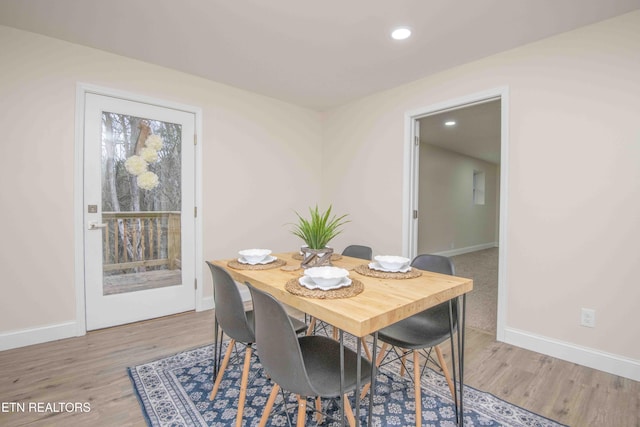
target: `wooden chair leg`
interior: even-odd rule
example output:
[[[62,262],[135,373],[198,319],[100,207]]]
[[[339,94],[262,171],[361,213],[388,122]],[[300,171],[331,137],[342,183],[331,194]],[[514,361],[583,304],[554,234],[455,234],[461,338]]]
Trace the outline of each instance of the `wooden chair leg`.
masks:
[[[297,427],[303,427],[305,426],[306,418],[306,407],[307,403],[306,398],[302,397],[303,396],[298,396],[298,410],[297,423]]]
[[[442,353],[439,347],[435,345],[435,349],[438,360],[443,372],[443,374],[448,384],[453,399],[455,399],[454,385],[451,379],[446,362],[445,361]]]
[[[321,424],[323,420],[321,398],[318,396],[315,401],[316,415],[316,420],[318,424]]]
[[[360,396],[360,398],[362,401],[365,397],[370,388],[370,383],[366,383],[368,384],[364,385]]]
[[[275,383],[270,394],[266,405],[259,423],[259,427],[265,427],[276,398],[279,390],[280,390],[280,386]]]
[[[421,413],[422,408],[421,393],[420,370],[419,357],[419,353],[416,351],[413,352],[414,372],[414,379],[415,401],[415,423],[416,427],[421,427],[422,418]]]
[[[355,426],[355,416],[354,416],[352,408],[348,399],[347,395],[345,393],[344,397],[345,407],[345,415],[348,421],[350,426],[353,427]]]
[[[312,335],[312,334],[314,331],[316,322],[316,318],[314,317],[312,317],[306,333],[307,336]]]
[[[381,363],[384,358],[386,349],[387,349],[388,345],[387,343],[383,343],[382,347],[381,347],[380,351],[376,360],[376,366],[380,366]]]
[[[247,387],[248,379],[250,368],[250,364],[252,352],[252,348],[251,345],[247,345],[245,356],[241,385],[239,399],[237,416],[236,417],[236,427],[242,427],[243,413],[245,403]]]
[[[372,358],[371,353],[366,342],[365,337],[361,337],[360,339],[365,352],[365,354],[368,360],[371,361]]]
[[[403,377],[404,377],[405,372],[406,360],[406,354],[404,354],[405,350],[403,349],[400,350],[403,351],[403,355],[401,358],[400,376]]]
[[[376,362],[376,366],[380,366],[380,364],[384,358],[385,351],[389,344],[385,343],[384,342],[377,357]],[[364,399],[371,386],[371,383],[367,383],[363,388],[360,397],[362,399]]]
[[[228,346],[225,356],[223,360],[216,379],[214,386],[210,395],[210,401],[213,401],[218,391],[220,384],[222,378],[229,361],[233,348],[235,344],[235,340],[231,339]]]

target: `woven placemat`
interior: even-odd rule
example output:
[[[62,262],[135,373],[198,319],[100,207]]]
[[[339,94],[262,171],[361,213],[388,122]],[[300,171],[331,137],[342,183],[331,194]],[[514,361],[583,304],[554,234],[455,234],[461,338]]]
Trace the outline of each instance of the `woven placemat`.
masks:
[[[298,252],[294,252],[292,256],[293,259],[296,260],[302,261],[304,259],[303,255]],[[336,261],[341,259],[343,255],[339,254],[335,254],[335,253],[331,255],[331,261]]]
[[[256,264],[254,265],[241,263],[236,260],[231,260],[226,264],[231,268],[239,270],[265,270],[277,268],[284,266],[286,263],[286,261],[282,259],[277,259],[271,263],[265,264]]]
[[[321,299],[330,299],[349,298],[360,294],[364,289],[364,284],[360,281],[356,279],[351,279],[353,283],[349,286],[337,289],[324,291],[318,289],[312,290],[300,285],[297,278],[288,281],[285,285],[285,289],[289,292],[295,295],[300,296]]]
[[[369,268],[368,264],[363,264],[356,267],[354,271],[365,276],[387,279],[409,279],[419,277],[423,274],[417,269],[413,268],[409,271],[405,273],[399,272],[387,272],[371,269]]]

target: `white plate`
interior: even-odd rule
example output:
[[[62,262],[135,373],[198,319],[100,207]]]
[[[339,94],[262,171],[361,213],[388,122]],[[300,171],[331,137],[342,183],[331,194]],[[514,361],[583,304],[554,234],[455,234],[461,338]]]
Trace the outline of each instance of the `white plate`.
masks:
[[[368,264],[368,265],[370,269],[386,272],[396,272],[405,273],[411,271],[411,266],[409,265],[400,269],[386,269],[381,266],[378,262],[372,262]]]
[[[349,271],[343,268],[331,266],[320,266],[318,267],[313,267],[305,269],[304,276],[310,277],[316,284],[324,287],[328,287],[336,285],[342,282],[344,278],[349,276]]]
[[[248,261],[243,257],[238,258],[238,262],[239,262],[243,264],[253,265],[262,264],[268,264],[277,260],[277,257],[269,255],[270,256],[268,256],[262,260],[256,263],[252,263]]]
[[[243,258],[247,262],[253,264],[259,263],[264,260],[268,256],[273,252],[269,249],[252,248],[254,249],[248,249],[240,250],[238,253],[239,258]]]
[[[299,279],[299,283],[303,286],[309,289],[331,290],[349,286],[352,284],[352,280],[346,276],[341,282],[335,285],[326,287],[325,286],[317,285],[309,276],[303,276]]]

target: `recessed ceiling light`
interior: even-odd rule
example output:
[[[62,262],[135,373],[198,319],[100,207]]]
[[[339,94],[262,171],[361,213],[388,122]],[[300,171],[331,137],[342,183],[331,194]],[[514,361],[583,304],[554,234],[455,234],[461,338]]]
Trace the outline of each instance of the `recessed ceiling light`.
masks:
[[[410,29],[405,27],[400,27],[402,28],[397,28],[392,31],[391,36],[393,39],[398,40],[402,40],[406,39],[411,36],[411,31]]]
[[[444,124],[447,126],[453,126],[457,123],[455,121],[449,120],[451,121],[446,121]]]

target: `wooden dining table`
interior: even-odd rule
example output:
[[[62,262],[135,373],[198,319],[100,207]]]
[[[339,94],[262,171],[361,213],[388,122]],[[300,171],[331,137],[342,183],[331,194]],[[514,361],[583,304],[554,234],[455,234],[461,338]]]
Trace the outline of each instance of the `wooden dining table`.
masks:
[[[377,331],[436,305],[462,297],[462,303],[458,312],[459,319],[456,327],[457,339],[454,339],[454,329],[451,330],[452,351],[456,344],[457,361],[457,371],[454,363],[454,381],[457,376],[459,383],[459,394],[456,409],[459,409],[458,424],[463,425],[462,406],[464,355],[464,325],[465,295],[473,289],[473,283],[471,279],[420,270],[420,277],[408,278],[377,278],[355,272],[370,262],[362,259],[338,255],[331,261],[334,266],[348,269],[350,278],[360,281],[364,288],[362,292],[354,296],[344,298],[328,299],[299,296],[286,289],[286,283],[299,278],[304,274],[297,252],[272,254],[279,262],[271,268],[267,265],[258,269],[252,269],[238,264],[236,259],[216,260],[212,262],[228,271],[235,281],[242,283],[248,282],[257,288],[267,292],[283,303],[333,326],[340,331],[340,341],[343,346],[343,331],[356,337],[358,355],[361,350],[361,337],[373,336],[373,361],[377,350]],[[369,405],[372,405],[376,367],[372,362],[372,382]],[[359,401],[360,393],[356,392],[356,422],[359,422]],[[369,410],[369,426],[371,423],[371,410]]]

